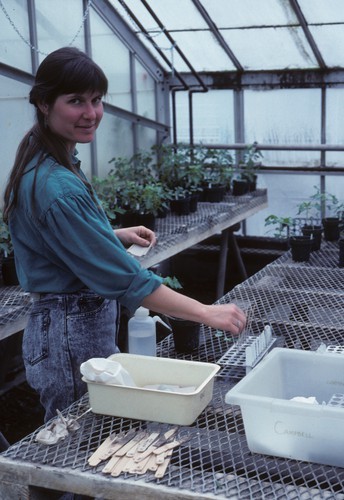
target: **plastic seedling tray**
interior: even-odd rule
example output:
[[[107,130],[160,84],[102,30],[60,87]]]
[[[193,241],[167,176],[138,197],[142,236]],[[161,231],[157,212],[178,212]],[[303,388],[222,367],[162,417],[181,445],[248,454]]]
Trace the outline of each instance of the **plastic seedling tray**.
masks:
[[[250,335],[244,336],[231,346],[231,348],[216,362],[222,367],[234,366],[237,367],[245,368],[247,373],[268,353],[275,344],[277,339],[273,337],[270,325],[265,325],[263,332],[259,335]]]

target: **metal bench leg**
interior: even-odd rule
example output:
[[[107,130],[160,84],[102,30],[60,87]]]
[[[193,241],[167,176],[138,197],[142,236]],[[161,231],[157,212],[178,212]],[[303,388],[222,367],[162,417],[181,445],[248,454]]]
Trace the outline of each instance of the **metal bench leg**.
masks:
[[[233,255],[233,259],[239,270],[243,282],[247,278],[247,274],[245,266],[242,260],[241,253],[234,234],[232,229],[229,228],[222,231],[221,236],[219,263],[218,271],[217,284],[216,298],[219,299],[224,295],[225,291],[224,289],[225,285],[227,262],[228,249],[230,245]]]

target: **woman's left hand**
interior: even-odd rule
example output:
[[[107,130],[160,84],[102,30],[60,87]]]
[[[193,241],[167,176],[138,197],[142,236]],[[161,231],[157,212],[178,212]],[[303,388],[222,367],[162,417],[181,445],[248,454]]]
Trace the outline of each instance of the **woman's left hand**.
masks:
[[[154,232],[144,226],[135,226],[133,227],[117,229],[113,231],[123,244],[125,246],[129,246],[133,244],[136,244],[141,246],[146,247],[150,245],[155,245],[156,241],[156,236]]]

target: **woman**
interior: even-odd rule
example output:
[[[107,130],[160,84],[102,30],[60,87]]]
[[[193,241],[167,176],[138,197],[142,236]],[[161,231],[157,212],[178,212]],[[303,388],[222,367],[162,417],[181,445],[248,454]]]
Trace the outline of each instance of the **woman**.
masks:
[[[217,305],[206,305],[178,293],[164,286],[160,277],[141,267],[135,259],[127,254],[125,247],[134,243],[146,246],[155,242],[155,233],[143,227],[112,230],[91,186],[82,172],[75,147],[77,143],[88,143],[92,141],[103,115],[102,97],[107,93],[107,80],[103,72],[87,55],[75,48],[60,48],[47,56],[38,69],[33,87],[30,93],[30,102],[36,107],[36,122],[20,143],[5,193],[4,215],[8,221],[15,252],[17,272],[21,288],[32,293],[34,301],[23,339],[23,353],[28,383],[38,391],[45,410],[45,421],[56,415],[56,409],[64,409],[86,392],[86,386],[81,380],[79,369],[81,363],[92,357],[106,357],[117,351],[116,338],[119,304],[126,306],[132,312],[141,305],[156,312],[204,323],[212,327],[239,334],[245,326],[245,314],[235,304]]]

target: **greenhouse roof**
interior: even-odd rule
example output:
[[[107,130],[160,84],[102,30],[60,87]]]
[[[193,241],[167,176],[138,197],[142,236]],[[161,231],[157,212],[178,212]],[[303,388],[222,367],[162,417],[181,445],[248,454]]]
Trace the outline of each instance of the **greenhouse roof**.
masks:
[[[170,73],[194,73],[265,71],[296,70],[330,70],[344,68],[344,0],[148,0],[109,0],[117,12],[121,15],[166,71]]]

